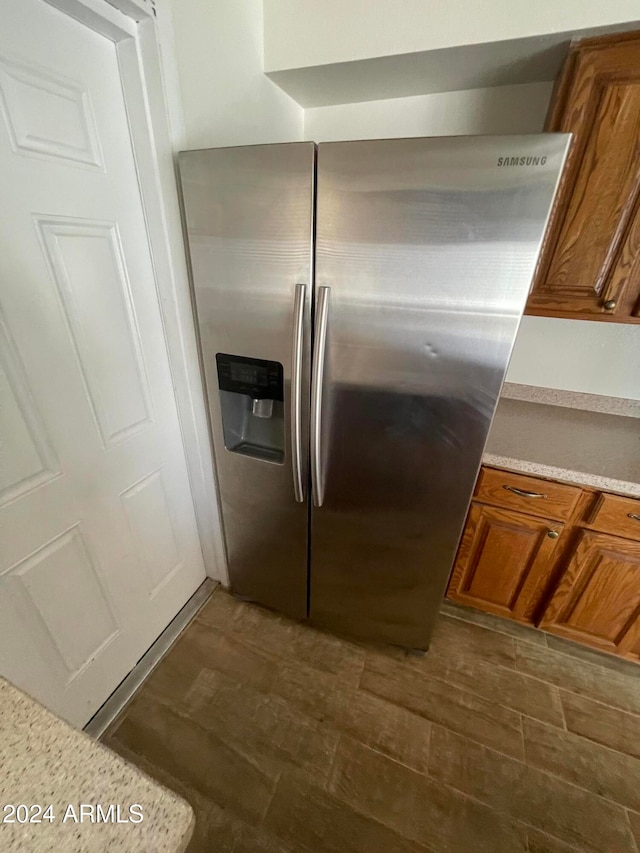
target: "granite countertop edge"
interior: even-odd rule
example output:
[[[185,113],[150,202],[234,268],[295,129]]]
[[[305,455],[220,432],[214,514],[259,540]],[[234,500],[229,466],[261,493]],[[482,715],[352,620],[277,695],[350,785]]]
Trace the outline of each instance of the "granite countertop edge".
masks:
[[[156,853],[185,853],[195,828],[195,814],[190,804],[111,749],[65,721],[0,675],[0,765],[4,768],[0,780],[0,801],[19,803],[52,803],[55,819],[48,823],[8,824],[0,827],[0,843],[3,853],[56,850],[60,853],[99,853],[107,849],[116,853],[132,853],[139,850],[152,850]],[[65,803],[77,803],[123,804],[134,802],[143,804],[143,820],[127,827],[120,821],[65,823],[62,819]]]
[[[585,486],[630,497],[640,498],[640,484],[588,473],[558,467],[521,459],[485,453],[483,457],[483,464],[513,471],[556,480],[579,486]]]
[[[501,394],[502,398],[582,410],[598,413],[616,415],[625,417],[640,418],[640,400],[570,391],[540,386],[526,385],[517,383],[505,382]]]

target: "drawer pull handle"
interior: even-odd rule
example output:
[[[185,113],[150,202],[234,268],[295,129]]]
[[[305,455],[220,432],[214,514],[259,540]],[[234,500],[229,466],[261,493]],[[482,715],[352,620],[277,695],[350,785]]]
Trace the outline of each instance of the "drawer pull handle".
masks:
[[[548,496],[545,494],[525,491],[509,485],[503,485],[503,489],[514,493],[519,496],[529,498],[545,498]]]
[[[633,520],[640,521],[640,515],[638,515],[634,513],[628,513],[628,518],[632,519]]]

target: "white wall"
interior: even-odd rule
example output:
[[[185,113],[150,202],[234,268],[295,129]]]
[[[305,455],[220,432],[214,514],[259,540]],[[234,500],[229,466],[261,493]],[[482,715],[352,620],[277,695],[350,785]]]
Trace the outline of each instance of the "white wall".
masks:
[[[194,148],[290,141],[302,138],[303,109],[263,74],[263,31],[262,0],[170,0],[173,23],[176,63],[179,79],[187,147]]]
[[[298,0],[265,0],[265,69],[271,71],[449,48],[453,46],[517,39],[622,24],[640,19],[638,0],[512,0],[430,0]]]
[[[522,322],[509,368],[507,381],[640,400],[640,326],[610,323],[533,317],[524,317]]]
[[[251,144],[301,139],[303,130],[303,109],[263,75],[262,28],[262,4],[260,0],[156,0],[157,20],[165,95],[168,108],[173,150],[241,144]],[[216,526],[216,497],[214,489],[198,506],[199,520],[212,507],[208,536],[201,535],[208,574],[224,583],[229,583],[221,529]],[[203,468],[206,479],[214,466],[207,446],[203,451]],[[200,400],[203,429],[208,432],[204,400]],[[215,556],[207,551],[209,540]],[[195,369],[199,370],[196,358]]]
[[[479,133],[516,133],[539,132],[542,128],[551,92],[551,84],[534,83],[370,102],[322,107],[306,110],[304,136],[317,142],[344,139]],[[506,381],[591,393],[640,399],[640,327],[599,322],[525,317],[520,327]]]
[[[357,139],[430,135],[455,135],[489,133],[526,133],[539,131],[543,125],[552,89],[552,83],[533,83],[527,84],[452,92],[376,101],[311,108],[305,110],[303,138],[317,142],[344,139]]]
[[[541,130],[551,90],[550,84],[536,83],[461,91],[303,110],[263,75],[262,3],[258,0],[170,0],[187,147],[202,147],[311,139],[316,140],[480,133],[534,132]],[[510,0],[482,0],[482,9],[490,4],[496,15],[486,17],[476,2],[473,17],[459,8],[461,0],[429,5],[429,31],[414,32],[415,14],[424,19],[424,0],[339,0],[310,3],[306,0],[265,0],[266,12],[282,13],[287,43],[303,48],[311,34],[322,50],[346,51],[352,60],[365,43],[389,52],[409,49],[410,38],[421,38],[420,49],[425,49],[425,38],[444,40],[454,21],[457,42],[468,32],[478,39],[478,27],[492,27],[492,39],[519,21],[518,26],[595,26],[598,21],[631,18],[631,6],[638,13],[637,0],[610,2],[605,6],[593,0],[572,0],[562,3],[513,4]],[[508,374],[508,381],[640,399],[640,330],[637,326],[524,317]],[[333,22],[330,34],[320,27],[320,18]],[[264,36],[275,35],[268,28],[276,18],[267,18]],[[357,15],[358,27],[346,23]]]

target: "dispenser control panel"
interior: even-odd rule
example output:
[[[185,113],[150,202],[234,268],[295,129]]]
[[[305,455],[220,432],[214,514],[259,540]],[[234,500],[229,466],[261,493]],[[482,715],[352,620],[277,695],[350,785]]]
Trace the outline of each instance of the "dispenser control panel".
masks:
[[[284,401],[283,366],[278,362],[220,353],[216,353],[216,358],[219,389],[249,396],[255,400],[265,399]]]

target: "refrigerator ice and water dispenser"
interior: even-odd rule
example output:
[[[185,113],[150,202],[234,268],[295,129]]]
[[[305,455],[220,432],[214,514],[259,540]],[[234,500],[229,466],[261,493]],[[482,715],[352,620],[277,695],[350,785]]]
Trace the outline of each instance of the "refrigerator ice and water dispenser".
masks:
[[[225,448],[230,451],[265,461],[283,464],[285,435],[284,422],[284,397],[283,366],[278,362],[233,355],[217,353],[216,358]]]

